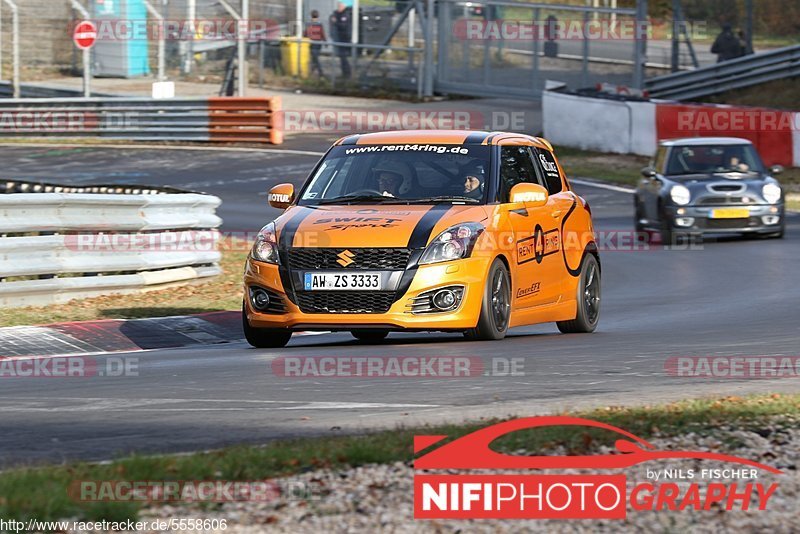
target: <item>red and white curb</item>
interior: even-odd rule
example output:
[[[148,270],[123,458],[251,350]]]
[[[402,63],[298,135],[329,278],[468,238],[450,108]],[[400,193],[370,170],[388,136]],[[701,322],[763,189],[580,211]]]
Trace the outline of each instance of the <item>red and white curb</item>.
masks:
[[[173,348],[241,341],[244,337],[241,324],[241,311],[224,311],[195,315],[123,320],[108,320],[71,322],[40,326],[23,326],[0,328],[0,358],[63,356],[78,355],[92,355],[117,352],[131,352],[155,349]]]

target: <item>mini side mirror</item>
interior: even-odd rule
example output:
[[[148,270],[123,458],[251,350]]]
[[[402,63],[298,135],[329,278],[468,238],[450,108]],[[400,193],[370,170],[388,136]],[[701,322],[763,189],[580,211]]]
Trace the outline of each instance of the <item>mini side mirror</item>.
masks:
[[[657,173],[655,169],[650,166],[648,166],[641,169],[641,173],[643,177],[648,178],[653,178],[655,177]]]
[[[777,165],[777,164],[770,167],[770,171],[772,175],[776,175],[780,174],[784,171],[784,167],[781,165]]]
[[[268,193],[268,202],[271,207],[279,209],[285,209],[290,205],[294,198],[294,185],[286,183],[274,186]]]

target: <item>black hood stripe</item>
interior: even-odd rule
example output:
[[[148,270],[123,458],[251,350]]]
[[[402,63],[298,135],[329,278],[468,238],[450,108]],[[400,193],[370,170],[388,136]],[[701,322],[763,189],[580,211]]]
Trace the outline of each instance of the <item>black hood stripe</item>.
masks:
[[[464,141],[463,144],[481,144],[490,134],[487,132],[480,131],[478,132],[474,132],[469,134]]]
[[[408,248],[413,249],[417,249],[424,248],[428,243],[432,232],[436,225],[452,206],[449,204],[437,204],[424,214],[415,227],[409,239]]]
[[[348,137],[341,142],[340,145],[355,145],[360,137],[360,134],[356,134]]]
[[[296,234],[300,226],[307,216],[315,210],[308,207],[299,208],[299,212],[289,219],[282,227],[279,231],[278,242],[279,250],[287,250],[291,248]]]

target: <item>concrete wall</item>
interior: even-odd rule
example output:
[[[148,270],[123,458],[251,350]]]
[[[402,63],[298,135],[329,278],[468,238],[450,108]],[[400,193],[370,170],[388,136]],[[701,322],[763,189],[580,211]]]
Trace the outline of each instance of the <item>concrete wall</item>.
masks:
[[[543,94],[543,111],[544,135],[552,144],[610,153],[628,153],[650,156],[654,154],[659,140],[704,136],[738,137],[748,139],[755,145],[767,165],[777,164],[800,167],[800,113],[763,108],[683,103],[668,101],[628,102],[609,99],[580,96],[545,90]]]
[[[650,156],[654,154],[656,146],[655,111],[655,104],[650,102],[629,102],[606,99],[589,98],[546,90],[543,95],[543,113],[544,135],[553,144],[603,152],[620,153],[631,153]]]

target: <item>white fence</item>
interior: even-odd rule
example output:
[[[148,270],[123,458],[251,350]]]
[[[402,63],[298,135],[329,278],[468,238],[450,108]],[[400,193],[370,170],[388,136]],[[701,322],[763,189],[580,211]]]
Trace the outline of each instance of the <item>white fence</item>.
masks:
[[[217,249],[221,219],[214,213],[221,201],[217,197],[193,193],[120,195],[114,194],[19,193],[0,195],[0,308],[65,302],[72,299],[112,293],[124,293],[165,286],[220,274],[219,261],[221,256]]]

